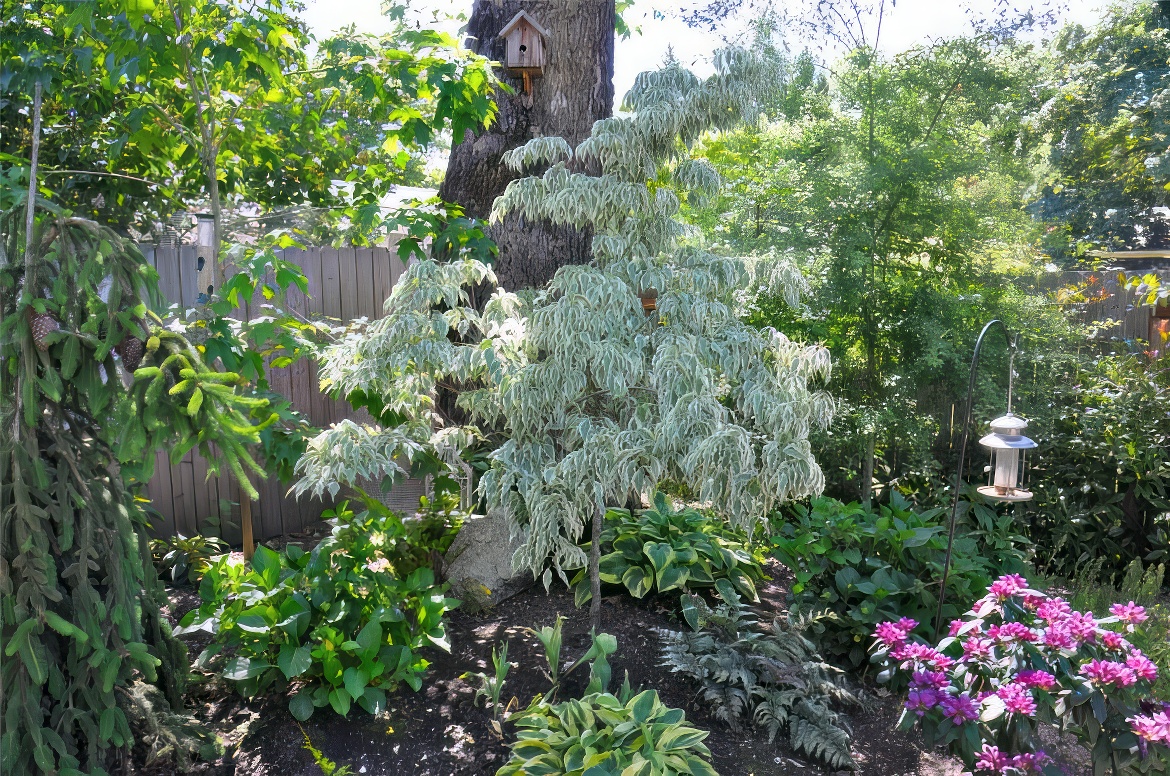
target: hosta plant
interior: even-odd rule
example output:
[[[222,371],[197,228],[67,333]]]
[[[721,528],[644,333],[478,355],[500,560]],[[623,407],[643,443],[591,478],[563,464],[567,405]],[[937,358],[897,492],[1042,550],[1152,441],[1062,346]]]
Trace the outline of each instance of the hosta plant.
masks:
[[[950,634],[934,647],[911,638],[914,620],[881,623],[876,629],[875,661],[885,664],[884,678],[908,678],[910,688],[900,725],[904,728],[920,727],[929,743],[946,744],[978,772],[1014,774],[1043,771],[1048,758],[1041,748],[1040,727],[1054,724],[1074,734],[1091,752],[1094,774],[1163,773],[1170,765],[1170,705],[1151,700],[1150,690],[1157,677],[1157,668],[1129,639],[1147,618],[1144,608],[1132,602],[1112,604],[1108,618],[1073,610],[1066,601],[1028,588],[1025,580],[1015,574],[999,578],[969,612],[950,623]]]
[[[749,600],[758,600],[755,584],[764,578],[760,555],[752,549],[746,532],[730,526],[720,518],[709,516],[692,507],[675,508],[663,493],[655,492],[653,506],[634,515],[627,510],[609,509],[601,539],[603,551],[610,550],[599,560],[600,575],[602,583],[623,585],[635,599],[650,594],[713,588],[717,579],[727,579]],[[591,594],[587,570],[583,568],[573,580],[578,607],[591,599]]]
[[[368,529],[367,522],[339,520],[331,534],[309,554],[292,545],[282,553],[258,547],[250,568],[225,556],[210,566],[199,587],[204,604],[184,617],[179,633],[206,629],[214,639],[196,660],[196,667],[217,670],[245,696],[297,686],[288,708],[297,719],[307,719],[316,708],[328,706],[345,716],[355,702],[371,714],[384,710],[387,691],[403,682],[418,691],[428,662],[420,652],[428,645],[448,649],[442,616],[457,603],[445,597],[430,568],[420,567],[403,576],[395,575],[383,549],[388,547],[387,536]]]
[[[693,632],[661,630],[663,664],[699,684],[705,701],[711,706],[715,715],[738,733],[746,723],[766,731],[770,741],[784,731],[792,748],[835,769],[852,768],[851,732],[839,708],[859,702],[846,685],[841,671],[825,663],[805,632],[817,622],[777,618],[769,625],[760,624],[725,582],[720,583],[720,595],[725,601],[713,609],[697,596],[691,596],[688,611],[699,627]]]
[[[646,690],[631,698],[628,691],[617,696],[607,693],[594,693],[553,705],[538,698],[526,711],[512,718],[517,730],[517,740],[511,745],[511,759],[497,771],[497,776],[534,776],[541,774],[612,776],[637,774],[641,776],[717,776],[709,762],[710,752],[702,742],[709,733],[687,725],[683,710],[664,706],[655,690]]]

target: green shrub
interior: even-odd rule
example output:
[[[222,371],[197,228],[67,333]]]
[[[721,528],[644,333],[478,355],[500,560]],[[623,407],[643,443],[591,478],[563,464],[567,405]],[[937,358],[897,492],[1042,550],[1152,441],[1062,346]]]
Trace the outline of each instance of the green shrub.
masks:
[[[665,707],[655,690],[646,690],[630,698],[628,689],[618,697],[608,693],[594,693],[553,705],[538,698],[526,711],[511,718],[517,729],[517,739],[511,746],[511,759],[497,771],[497,776],[535,776],[539,774],[589,774],[593,776],[616,776],[620,774],[717,776],[709,762],[710,752],[702,742],[709,733],[687,725],[683,710]]]
[[[946,515],[941,507],[916,513],[896,491],[888,504],[875,512],[827,498],[813,499],[810,506],[795,505],[771,538],[774,555],[794,572],[796,580],[792,590],[798,611],[811,612],[827,609],[839,615],[827,624],[819,642],[824,653],[859,667],[866,663],[869,637],[877,623],[906,616],[917,620],[923,636],[932,627],[946,546]],[[981,595],[996,575],[1021,572],[1025,566],[1024,540],[1012,533],[1011,521],[978,503],[956,535],[944,609],[945,621],[956,617]],[[993,554],[984,549],[987,544],[998,548]]]
[[[652,507],[633,515],[628,510],[614,509],[608,510],[601,538],[604,555],[600,558],[600,575],[603,583],[624,585],[631,595],[639,599],[652,592],[687,591],[714,587],[717,580],[726,579],[751,600],[758,600],[755,584],[764,578],[760,556],[752,550],[747,535],[718,518],[713,518],[692,507],[675,508],[663,493],[655,492]],[[580,606],[592,599],[587,570],[582,568],[573,579],[576,603]]]
[[[296,684],[299,689],[288,705],[296,719],[307,719],[315,709],[327,705],[345,716],[354,701],[372,714],[385,708],[386,692],[403,682],[418,691],[427,662],[420,653],[425,646],[448,649],[442,616],[458,602],[445,598],[430,568],[421,565],[403,576],[394,573],[391,559],[402,524],[391,513],[368,511],[355,515],[341,506],[333,532],[309,554],[291,545],[282,554],[259,546],[249,568],[224,556],[210,566],[199,586],[203,604],[184,618],[178,633],[207,630],[214,639],[196,660],[197,667],[218,671],[246,697]]]
[[[1094,558],[1106,558],[1107,568],[1120,569],[1135,559],[1160,563],[1170,558],[1170,412],[1170,367],[1144,364],[1132,357],[1102,359],[1089,369],[1077,371],[1055,385],[1048,414],[1041,413],[1032,425],[1039,444],[1031,484],[1036,496],[1030,510],[1032,516],[1030,536],[1037,546],[1038,563],[1045,571],[1062,576],[1082,576],[1084,564]]]
[[[701,630],[694,632],[660,630],[664,665],[700,684],[705,701],[713,706],[714,714],[738,732],[745,719],[766,731],[770,741],[786,730],[791,747],[835,769],[854,766],[850,750],[851,732],[836,707],[859,702],[846,686],[841,671],[825,663],[812,642],[804,634],[809,627],[818,627],[823,616],[814,621],[776,618],[769,626],[762,626],[732,591],[724,589],[725,601],[714,610],[696,595],[690,600]]]
[[[1110,605],[1116,602],[1132,602],[1144,606],[1149,619],[1138,629],[1128,637],[1132,644],[1158,666],[1158,678],[1153,687],[1153,694],[1164,701],[1170,701],[1170,605],[1160,598],[1165,577],[1165,564],[1152,565],[1144,569],[1140,561],[1135,559],[1129,565],[1119,585],[1105,584],[1093,581],[1107,577],[1102,571],[1105,559],[1098,559],[1084,568],[1082,573],[1067,582],[1070,604],[1074,609],[1102,614],[1109,611]]]
[[[221,538],[198,535],[187,537],[179,534],[172,538],[166,539],[151,539],[150,546],[153,560],[160,578],[169,578],[174,585],[197,584],[209,567],[213,557],[228,552],[228,546]]]

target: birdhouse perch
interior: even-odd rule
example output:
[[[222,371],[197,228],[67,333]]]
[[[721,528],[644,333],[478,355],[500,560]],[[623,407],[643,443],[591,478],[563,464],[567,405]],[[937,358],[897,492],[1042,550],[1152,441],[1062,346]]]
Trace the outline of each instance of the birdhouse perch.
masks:
[[[545,61],[545,45],[549,37],[549,32],[525,11],[519,11],[501,31],[499,37],[506,41],[505,66],[510,73],[522,76],[525,94],[531,94],[531,78],[541,75]]]

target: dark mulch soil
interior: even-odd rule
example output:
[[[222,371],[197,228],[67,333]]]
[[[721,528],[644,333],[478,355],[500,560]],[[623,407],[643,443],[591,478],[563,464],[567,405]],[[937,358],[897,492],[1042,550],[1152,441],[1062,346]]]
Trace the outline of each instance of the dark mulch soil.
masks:
[[[553,624],[558,613],[565,616],[563,657],[572,660],[589,648],[588,612],[575,608],[569,591],[533,588],[481,614],[457,610],[449,615],[450,655],[432,649],[432,663],[419,693],[404,688],[390,698],[390,711],[374,719],[357,708],[345,719],[321,709],[307,722],[298,724],[288,713],[284,697],[243,701],[218,682],[205,680],[192,686],[189,707],[222,739],[227,751],[218,762],[202,766],[205,774],[263,776],[319,776],[322,772],[305,745],[307,740],[337,765],[349,765],[355,774],[438,776],[492,775],[508,758],[506,742],[493,730],[491,713],[473,702],[476,681],[460,678],[467,672],[489,671],[492,646],[507,639],[511,664],[503,698],[516,698],[512,708],[523,708],[537,694],[548,690],[542,646],[526,628]],[[603,628],[618,639],[618,652],[611,660],[615,690],[627,670],[634,688],[655,688],[666,704],[686,709],[688,721],[712,732],[707,741],[716,769],[725,776],[767,776],[821,771],[793,753],[781,742],[770,744],[761,736],[733,731],[712,716],[692,684],[661,666],[656,629],[680,627],[664,606],[614,595],[603,602]],[[894,731],[900,703],[867,690],[868,704],[853,714],[856,751],[862,774],[877,776],[949,776],[962,772],[956,761],[924,752],[915,737]],[[762,614],[782,611],[788,582],[772,567],[775,580],[761,588]],[[177,619],[199,602],[191,589],[173,589],[170,614]],[[585,667],[562,681],[561,698],[578,695],[587,679]],[[189,640],[192,659],[206,642]]]

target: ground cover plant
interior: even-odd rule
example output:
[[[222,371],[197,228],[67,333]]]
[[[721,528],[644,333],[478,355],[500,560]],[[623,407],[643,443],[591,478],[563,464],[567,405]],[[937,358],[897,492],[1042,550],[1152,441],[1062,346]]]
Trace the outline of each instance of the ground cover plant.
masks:
[[[762,625],[724,580],[720,586],[721,601],[714,609],[698,596],[690,596],[687,619],[693,631],[660,630],[663,663],[673,671],[688,677],[701,686],[704,700],[715,708],[715,716],[739,733],[746,722],[766,731],[769,742],[785,731],[792,749],[835,769],[855,767],[851,749],[851,731],[840,710],[860,703],[849,687],[841,671],[825,662],[805,632],[820,623],[811,620],[775,617],[770,625]]]
[[[213,638],[194,663],[197,668],[216,671],[244,696],[293,689],[288,709],[299,721],[309,718],[316,708],[328,706],[344,717],[355,703],[373,715],[386,708],[387,693],[403,683],[418,691],[428,662],[421,652],[426,647],[448,649],[442,615],[458,603],[446,597],[429,566],[417,566],[405,574],[394,569],[396,537],[404,531],[401,519],[389,511],[352,513],[341,508],[332,533],[309,553],[294,544],[279,553],[260,545],[248,566],[229,556],[221,557],[207,569],[200,584],[201,606],[185,615],[178,633],[209,632]]]
[[[652,498],[652,507],[632,514],[627,510],[607,509],[605,527],[601,536],[602,555],[599,564],[601,582],[610,585],[622,585],[635,599],[651,594],[680,590],[685,600],[687,591],[713,588],[718,580],[729,580],[739,592],[750,600],[758,600],[756,586],[764,577],[761,552],[752,545],[746,533],[685,504],[676,508],[665,494],[657,491]],[[570,583],[575,589],[578,605],[583,605],[592,596],[587,570],[582,568]]]
[[[1157,773],[1170,766],[1170,705],[1150,697],[1159,672],[1153,662],[1131,643],[1128,637],[1149,618],[1143,607],[1132,602],[1114,602],[1105,618],[1073,610],[1068,602],[1029,588],[1022,576],[1010,575],[999,578],[969,612],[951,622],[949,635],[934,647],[910,636],[916,623],[909,619],[883,622],[875,629],[874,660],[884,665],[886,678],[909,679],[910,692],[900,725],[920,727],[929,742],[946,745],[978,772],[1003,773],[1041,772],[1048,757],[1041,747],[1039,727],[1053,724],[1071,732],[1090,750],[1095,774]]]
[[[827,608],[838,616],[825,622],[819,642],[824,653],[859,669],[867,663],[869,637],[875,625],[885,620],[908,617],[919,623],[915,633],[929,637],[938,600],[938,588],[947,541],[944,509],[938,508],[917,512],[895,491],[889,505],[880,505],[876,511],[826,498],[813,499],[808,506],[794,505],[784,517],[773,518],[772,553],[794,573],[795,609],[810,614]],[[1026,562],[1025,541],[1013,534],[1011,523],[992,518],[975,508],[984,521],[977,523],[981,536],[962,531],[956,536],[943,616],[953,619],[983,593],[997,574],[1022,572]],[[986,534],[995,535],[1000,541],[991,543]]]

